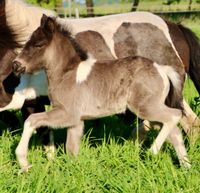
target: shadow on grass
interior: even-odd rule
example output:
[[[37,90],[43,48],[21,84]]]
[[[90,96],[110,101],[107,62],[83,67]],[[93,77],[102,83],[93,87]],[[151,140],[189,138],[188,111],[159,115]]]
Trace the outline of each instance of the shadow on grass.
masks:
[[[93,147],[96,147],[106,142],[108,144],[110,143],[110,139],[114,139],[115,143],[122,144],[127,140],[133,140],[133,131],[136,127],[136,117],[132,114],[125,115],[116,115],[109,117],[98,119],[91,121],[85,121],[85,127],[84,134],[86,139],[88,139],[89,145]],[[151,129],[146,135],[145,139],[141,144],[140,154],[141,160],[146,160],[146,154],[148,150],[158,134],[159,131]],[[66,140],[67,130],[65,129],[58,129],[54,130],[54,134],[56,149],[60,149],[57,153],[58,156],[64,152],[63,148],[57,148],[64,145]],[[29,145],[29,149],[33,146],[42,146],[49,141],[49,132],[42,132],[42,129],[40,129],[40,134],[33,135],[31,139]],[[162,150],[168,152],[172,158],[173,163],[179,167],[179,164],[176,153],[172,147],[169,148],[169,144],[164,144]],[[20,136],[12,143],[11,150],[11,160],[15,160],[15,150],[20,140]],[[16,134],[21,135],[22,129],[15,131],[11,131],[12,135]],[[187,137],[185,137],[186,141],[186,146],[189,145]],[[20,120],[19,123],[15,123],[15,126],[20,127]],[[14,120],[14,118],[11,119]],[[15,115],[10,115],[13,116]]]

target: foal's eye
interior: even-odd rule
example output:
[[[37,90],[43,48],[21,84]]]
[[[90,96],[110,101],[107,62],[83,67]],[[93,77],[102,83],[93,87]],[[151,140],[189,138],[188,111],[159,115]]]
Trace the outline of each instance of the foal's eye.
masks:
[[[45,44],[39,43],[38,43],[33,46],[39,48],[40,48]]]

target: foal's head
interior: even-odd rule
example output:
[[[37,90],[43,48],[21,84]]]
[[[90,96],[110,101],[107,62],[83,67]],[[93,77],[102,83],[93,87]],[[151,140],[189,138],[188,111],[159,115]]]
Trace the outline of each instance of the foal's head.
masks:
[[[14,61],[14,69],[20,73],[24,72],[28,73],[32,73],[42,68],[50,69],[51,67],[55,68],[58,63],[63,62],[67,63],[73,62],[79,60],[79,61],[87,59],[87,55],[85,51],[80,48],[76,42],[72,37],[70,31],[66,27],[59,23],[55,17],[48,17],[44,14],[41,19],[41,23],[39,27],[35,30],[31,36],[29,41],[25,45],[22,51]]]

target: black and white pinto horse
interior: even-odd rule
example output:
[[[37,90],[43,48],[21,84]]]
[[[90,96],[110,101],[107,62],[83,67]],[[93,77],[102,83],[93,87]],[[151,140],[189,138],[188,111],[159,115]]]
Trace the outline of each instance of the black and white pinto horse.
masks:
[[[22,137],[16,151],[16,155],[23,172],[27,172],[30,166],[27,159],[28,147],[29,141],[35,129],[42,126],[48,126],[54,128],[67,127],[67,134],[66,149],[73,155],[77,155],[84,126],[84,121],[124,112],[127,109],[137,114],[140,118],[158,122],[163,124],[162,129],[151,147],[151,151],[156,155],[167,137],[170,138],[177,152],[180,161],[185,167],[190,167],[189,161],[181,133],[177,125],[182,115],[181,105],[182,101],[178,98],[173,99],[179,108],[174,108],[172,102],[169,106],[165,104],[166,99],[171,90],[179,89],[180,85],[179,78],[179,74],[170,66],[160,65],[146,58],[138,56],[131,56],[119,59],[105,60],[97,60],[89,53],[84,50],[73,37],[67,26],[63,25],[54,17],[49,17],[43,15],[40,26],[33,33],[30,39],[25,45],[22,51],[16,58],[13,65],[14,69],[17,73],[33,73],[43,68],[47,75],[49,96],[53,108],[47,112],[31,114],[25,122]]]

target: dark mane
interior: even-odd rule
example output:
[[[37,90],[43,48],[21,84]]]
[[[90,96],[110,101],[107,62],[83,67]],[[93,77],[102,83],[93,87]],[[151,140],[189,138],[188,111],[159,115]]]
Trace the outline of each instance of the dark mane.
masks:
[[[79,56],[82,61],[83,59],[83,61],[87,59],[88,58],[87,53],[87,51],[82,48],[72,36],[72,32],[69,26],[64,26],[61,24],[60,24],[55,20],[57,26],[57,30],[63,34],[63,35],[69,39],[72,45]]]
[[[5,4],[5,0],[1,0],[0,5],[0,48],[4,48],[13,49],[21,47],[20,42],[19,44],[16,40],[17,36],[17,34],[15,34],[11,27],[7,24],[6,19]]]

